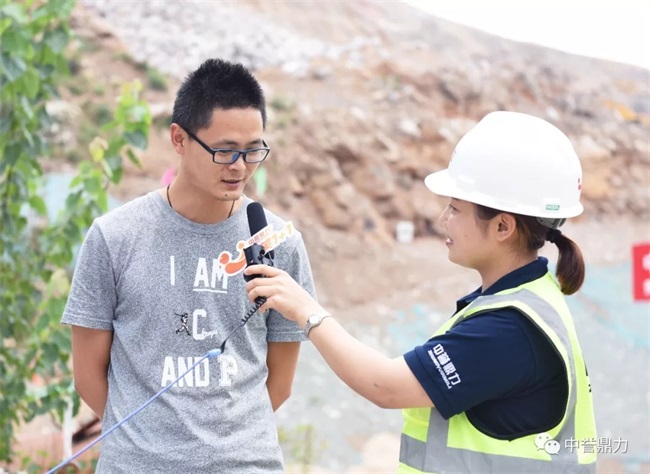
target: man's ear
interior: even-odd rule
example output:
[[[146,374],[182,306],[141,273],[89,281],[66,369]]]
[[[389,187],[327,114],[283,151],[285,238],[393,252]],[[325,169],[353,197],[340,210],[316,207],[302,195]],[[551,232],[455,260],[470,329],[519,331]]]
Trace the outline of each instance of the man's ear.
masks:
[[[170,137],[172,145],[175,150],[179,155],[184,156],[186,148],[185,146],[187,142],[187,137],[185,133],[178,124],[172,123],[170,127]]]
[[[496,216],[495,222],[497,227],[496,237],[497,235],[497,240],[503,242],[511,238],[515,234],[516,228],[516,221],[515,217],[511,214],[507,213],[502,213]]]

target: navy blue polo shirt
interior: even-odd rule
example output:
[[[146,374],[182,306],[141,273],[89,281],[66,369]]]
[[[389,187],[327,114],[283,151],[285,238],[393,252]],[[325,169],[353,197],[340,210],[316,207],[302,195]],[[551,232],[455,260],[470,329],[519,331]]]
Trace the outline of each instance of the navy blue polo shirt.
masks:
[[[515,439],[532,433],[547,431],[558,423],[563,415],[568,395],[567,378],[562,360],[544,333],[526,316],[514,308],[506,308],[484,313],[461,322],[444,334],[435,337],[404,355],[405,360],[443,418],[447,419],[464,411],[470,422],[483,433],[499,439]],[[457,301],[458,312],[479,296],[490,295],[541,278],[547,271],[548,259],[541,258],[504,276],[482,293],[480,288]],[[428,352],[444,355],[445,364],[439,372]]]

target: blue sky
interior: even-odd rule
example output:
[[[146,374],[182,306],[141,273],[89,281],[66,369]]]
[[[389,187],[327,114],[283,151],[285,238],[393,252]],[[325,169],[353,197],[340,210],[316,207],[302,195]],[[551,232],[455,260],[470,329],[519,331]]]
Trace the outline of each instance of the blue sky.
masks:
[[[595,0],[588,2],[581,0],[452,0],[402,0],[405,2],[439,17],[470,26],[507,38],[541,45],[573,53],[632,64],[650,69],[650,0]]]

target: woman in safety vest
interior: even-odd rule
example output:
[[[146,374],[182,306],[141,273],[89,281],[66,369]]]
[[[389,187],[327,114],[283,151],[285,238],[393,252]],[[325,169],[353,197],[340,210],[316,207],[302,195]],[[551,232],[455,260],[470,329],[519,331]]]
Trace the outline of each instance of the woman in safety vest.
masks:
[[[356,392],[382,408],[405,408],[400,453],[399,473],[522,473],[535,472],[594,473],[596,432],[589,379],[573,321],[563,296],[575,293],[584,282],[585,266],[578,246],[558,230],[565,220],[584,211],[579,201],[582,179],[580,162],[568,138],[559,129],[544,120],[525,114],[501,111],[488,114],[458,142],[448,168],[428,176],[424,182],[432,192],[451,198],[439,221],[447,235],[448,258],[454,263],[480,272],[481,287],[457,301],[457,312],[424,343],[398,358],[390,359],[353,338],[308,294],[283,271],[269,266],[252,266],[245,273],[268,276],[248,282],[249,299],[268,298],[262,309],[274,308],[288,318],[298,322],[335,373]],[[548,261],[537,253],[548,240],[560,250],[555,279],[547,270]]]

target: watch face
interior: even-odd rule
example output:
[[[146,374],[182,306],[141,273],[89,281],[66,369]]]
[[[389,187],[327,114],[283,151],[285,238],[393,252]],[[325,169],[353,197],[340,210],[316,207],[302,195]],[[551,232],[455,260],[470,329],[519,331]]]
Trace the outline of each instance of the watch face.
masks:
[[[317,315],[313,315],[308,318],[309,323],[313,324],[319,321],[320,317]]]

